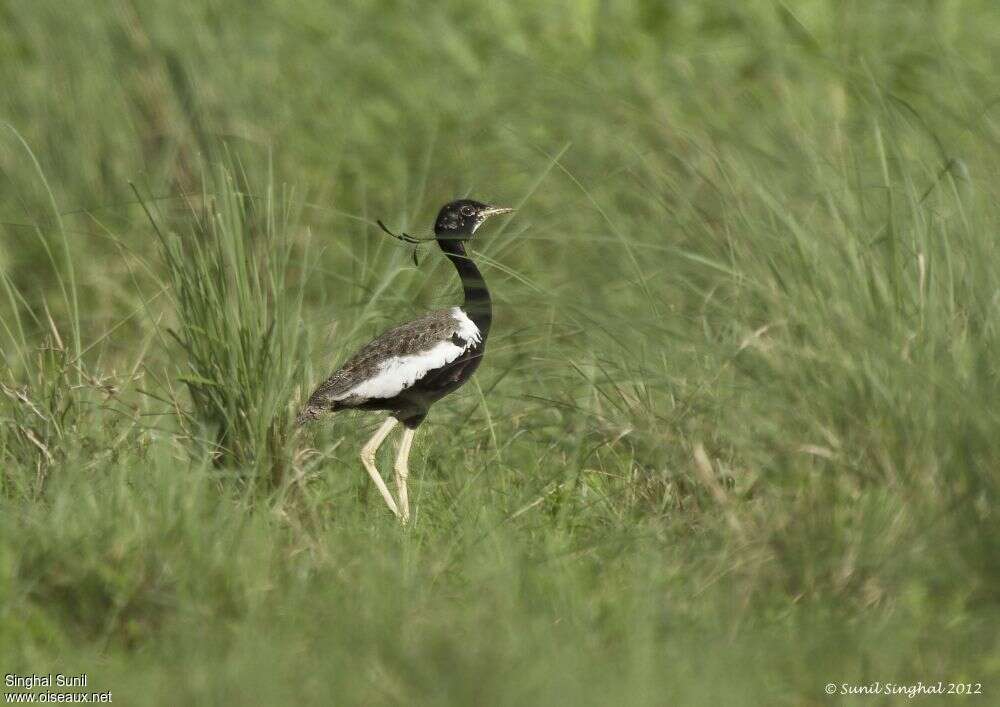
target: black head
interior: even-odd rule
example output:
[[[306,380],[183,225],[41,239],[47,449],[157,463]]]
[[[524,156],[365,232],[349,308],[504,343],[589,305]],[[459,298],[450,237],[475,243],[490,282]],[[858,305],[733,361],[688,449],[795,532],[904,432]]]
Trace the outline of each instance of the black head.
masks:
[[[472,237],[478,227],[488,218],[492,216],[512,212],[511,208],[493,206],[469,199],[463,199],[451,202],[442,207],[437,217],[434,228],[436,236],[451,239],[466,240]]]

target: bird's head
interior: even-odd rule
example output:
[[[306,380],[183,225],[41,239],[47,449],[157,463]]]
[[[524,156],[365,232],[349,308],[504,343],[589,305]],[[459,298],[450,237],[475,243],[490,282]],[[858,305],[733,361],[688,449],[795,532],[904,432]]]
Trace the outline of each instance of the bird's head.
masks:
[[[469,199],[463,199],[451,202],[442,207],[436,219],[434,230],[439,240],[467,240],[471,238],[480,225],[492,216],[513,212],[512,208],[493,206]]]

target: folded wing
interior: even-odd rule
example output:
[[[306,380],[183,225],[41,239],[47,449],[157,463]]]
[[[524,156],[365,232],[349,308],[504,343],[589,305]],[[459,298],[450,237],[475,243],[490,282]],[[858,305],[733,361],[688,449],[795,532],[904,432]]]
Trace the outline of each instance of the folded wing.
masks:
[[[389,330],[364,346],[317,388],[308,401],[308,409],[327,409],[358,406],[369,400],[393,398],[433,371],[441,368],[454,361],[481,341],[481,333],[460,307],[434,311]]]

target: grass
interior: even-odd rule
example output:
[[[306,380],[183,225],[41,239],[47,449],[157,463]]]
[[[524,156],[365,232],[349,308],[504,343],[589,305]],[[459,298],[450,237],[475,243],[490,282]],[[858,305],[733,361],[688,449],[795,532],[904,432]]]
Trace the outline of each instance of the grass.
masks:
[[[985,701],[998,685],[1000,418],[1000,317],[997,9],[985,0],[920,3],[603,3],[509,4],[309,2],[246,10],[237,2],[161,4],[131,0],[106,7],[76,2],[0,8],[0,353],[0,666],[5,674],[88,673],[90,686],[124,704],[761,704],[823,704],[825,684],[981,682]],[[488,358],[470,385],[432,410],[411,456],[412,528],[402,532],[366,484],[356,451],[380,418],[343,415],[298,435],[289,426],[297,405],[354,348],[389,324],[461,296],[448,262],[431,249],[413,252],[380,234],[373,220],[422,234],[443,201],[467,194],[520,208],[506,224],[486,226],[473,245],[498,302]]]

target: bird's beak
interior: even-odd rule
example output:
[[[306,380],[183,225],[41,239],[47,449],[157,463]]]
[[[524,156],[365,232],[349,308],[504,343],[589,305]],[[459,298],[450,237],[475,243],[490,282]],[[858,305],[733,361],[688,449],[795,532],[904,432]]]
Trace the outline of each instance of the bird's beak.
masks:
[[[515,211],[515,209],[507,207],[491,206],[483,210],[483,214],[485,218],[491,217],[497,215],[506,214]]]

